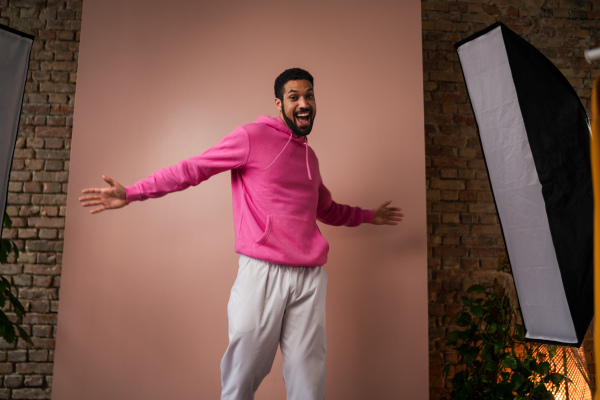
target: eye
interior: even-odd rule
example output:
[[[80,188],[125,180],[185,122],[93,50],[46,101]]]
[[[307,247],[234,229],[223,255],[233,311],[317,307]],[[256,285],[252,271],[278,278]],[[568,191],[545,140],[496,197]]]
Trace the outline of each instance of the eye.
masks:
[[[297,96],[290,96],[290,100],[295,101],[298,99]]]
[[[307,95],[307,98],[311,100],[314,99],[314,95]]]

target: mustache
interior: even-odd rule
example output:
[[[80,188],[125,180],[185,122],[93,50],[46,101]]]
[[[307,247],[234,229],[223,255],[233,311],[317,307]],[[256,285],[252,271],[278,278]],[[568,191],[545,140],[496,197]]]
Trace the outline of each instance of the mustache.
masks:
[[[308,112],[312,114],[312,108],[308,107],[307,108],[303,108],[298,110],[295,112],[294,113],[295,116],[302,113]]]

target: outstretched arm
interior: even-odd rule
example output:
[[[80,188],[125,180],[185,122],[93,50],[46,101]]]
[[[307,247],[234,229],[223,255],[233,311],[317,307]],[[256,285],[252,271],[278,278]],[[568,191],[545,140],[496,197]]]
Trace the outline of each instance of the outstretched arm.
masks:
[[[83,194],[92,194],[90,195],[78,197],[83,207],[96,206],[100,206],[91,210],[90,213],[94,214],[105,210],[122,208],[127,204],[125,187],[110,178],[103,175],[102,178],[111,186],[106,188],[90,188],[82,190]]]
[[[373,219],[373,224],[378,225],[397,225],[397,221],[398,222],[402,221],[403,214],[400,208],[394,207],[387,207],[392,201],[386,201],[378,208],[374,210]]]

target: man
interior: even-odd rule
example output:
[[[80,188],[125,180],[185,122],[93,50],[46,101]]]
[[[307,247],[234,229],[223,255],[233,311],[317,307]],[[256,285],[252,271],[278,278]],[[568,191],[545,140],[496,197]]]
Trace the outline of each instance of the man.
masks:
[[[382,225],[396,225],[403,215],[400,210],[385,203],[375,210],[365,210],[336,203],[322,181],[316,156],[308,145],[306,136],[311,132],[316,112],[313,77],[305,70],[294,68],[283,72],[275,81],[275,104],[279,112],[279,118],[262,116],[252,123],[238,127],[216,145],[200,155],[183,161],[177,165],[165,168],[126,188],[109,178],[102,176],[111,187],[85,189],[80,200],[83,206],[96,206],[91,213],[122,207],[134,201],[159,197],[197,184],[220,172],[230,170],[232,175],[233,209],[236,238],[235,249],[240,255],[240,265],[228,305],[229,329],[229,345],[222,360],[222,400],[241,400],[252,399],[262,380],[269,372],[279,344],[283,355],[283,372],[288,400],[321,400],[325,397],[326,353],[325,322],[325,297],[327,277],[323,267],[327,260],[328,244],[319,231],[316,220],[333,225],[356,226],[364,222]]]

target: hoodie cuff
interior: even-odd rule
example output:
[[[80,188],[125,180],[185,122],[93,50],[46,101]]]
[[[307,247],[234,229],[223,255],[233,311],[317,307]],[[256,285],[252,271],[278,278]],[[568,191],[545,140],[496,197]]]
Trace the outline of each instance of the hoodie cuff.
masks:
[[[125,187],[126,193],[126,201],[128,205],[132,202],[137,201],[141,201],[145,200],[145,198],[139,189],[134,185],[133,186],[129,186]]]
[[[374,214],[374,210],[363,210],[363,223],[368,223],[372,224],[373,222]]]

